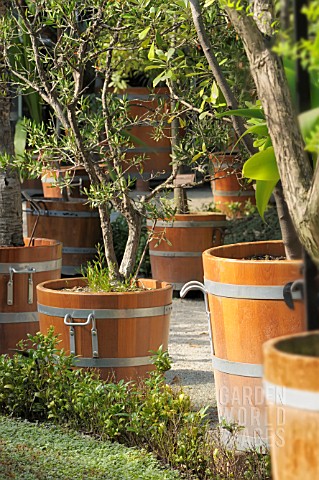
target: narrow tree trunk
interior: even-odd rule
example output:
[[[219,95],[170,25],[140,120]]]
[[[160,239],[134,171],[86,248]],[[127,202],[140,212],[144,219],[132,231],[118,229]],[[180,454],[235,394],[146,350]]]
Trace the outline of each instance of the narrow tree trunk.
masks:
[[[283,243],[285,246],[286,254],[287,258],[293,260],[302,258],[302,248],[301,244],[297,235],[289,213],[287,204],[284,197],[282,186],[281,182],[278,182],[273,192],[276,204],[277,211],[282,235]]]
[[[208,36],[206,32],[201,12],[200,5],[198,0],[190,0],[190,4],[193,21],[198,37],[199,41],[209,65],[210,68],[221,91],[224,96],[229,109],[238,109],[238,103],[225,77],[213,52],[213,49]],[[233,127],[239,139],[242,136],[246,130],[243,119],[237,116],[231,116]],[[245,135],[242,140],[246,148],[251,155],[257,152],[257,150],[253,145],[253,138],[249,135]]]
[[[137,256],[137,252],[141,236],[142,226],[142,214],[136,210],[130,209],[130,211],[123,212],[127,221],[128,227],[128,238],[122,260],[120,267],[120,274],[125,278],[129,278],[134,272],[135,268],[135,264]]]
[[[10,166],[0,169],[0,246],[23,246],[22,214],[21,191],[21,187],[18,174],[16,170]],[[10,122],[10,110],[11,104],[8,83],[8,78],[7,71],[4,64],[2,48],[0,45],[0,155],[8,154],[9,156],[14,154],[14,147]],[[1,0],[0,3],[0,18],[5,14],[5,3]]]

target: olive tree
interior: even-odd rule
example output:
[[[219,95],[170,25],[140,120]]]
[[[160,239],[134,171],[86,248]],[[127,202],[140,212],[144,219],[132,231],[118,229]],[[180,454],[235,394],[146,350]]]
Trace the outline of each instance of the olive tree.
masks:
[[[155,24],[162,22],[161,33],[162,42],[167,43],[172,32],[178,32],[180,25],[174,23],[174,17],[163,9],[158,13],[155,7],[162,2],[143,0],[120,1],[92,0],[78,1],[51,0],[44,2],[40,0],[28,1],[8,0],[6,13],[1,17],[1,37],[4,61],[20,93],[37,92],[49,109],[51,118],[46,125],[26,124],[30,153],[6,163],[37,173],[60,164],[84,166],[92,183],[88,194],[91,204],[98,208],[101,224],[106,258],[111,277],[116,280],[130,277],[134,272],[143,219],[147,210],[152,211],[156,207],[151,203],[159,191],[171,186],[178,167],[173,165],[172,174],[164,183],[155,188],[148,194],[133,197],[130,193],[132,182],[129,169],[134,165],[141,169],[144,159],[140,157],[128,158],[127,153],[133,143],[130,130],[137,120],[128,114],[129,103],[125,97],[114,94],[114,89],[121,90],[125,85],[125,76],[141,68],[152,56],[152,44],[146,36]],[[119,265],[116,259],[110,218],[113,209],[121,213],[126,220],[128,227],[128,237],[122,261]],[[155,111],[147,112],[143,121],[155,126],[160,134],[162,105]],[[28,69],[19,61],[22,53],[27,60]],[[188,27],[184,27],[182,43],[186,41]],[[18,45],[22,36],[28,36],[28,42]],[[95,90],[91,87],[95,84],[99,87]],[[175,9],[182,8],[176,4]]]
[[[0,246],[24,246],[22,231],[22,217],[21,196],[20,183],[17,169],[8,164],[8,160],[14,153],[13,133],[11,129],[10,118],[11,100],[9,86],[9,78],[4,56],[3,46],[0,44],[0,156],[2,161],[0,161]],[[0,1],[0,17],[4,18],[6,11],[6,6],[4,1]]]

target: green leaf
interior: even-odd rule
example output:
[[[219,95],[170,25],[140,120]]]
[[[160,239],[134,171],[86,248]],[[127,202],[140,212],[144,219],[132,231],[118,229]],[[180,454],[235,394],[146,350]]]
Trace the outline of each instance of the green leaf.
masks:
[[[211,94],[210,96],[212,103],[216,103],[216,101],[218,98],[219,94],[219,90],[217,85],[215,81],[214,81],[211,88]]]
[[[162,81],[163,79],[164,81],[165,76],[165,72],[161,72],[153,81],[153,87],[156,87],[158,83]]]
[[[246,109],[241,109],[231,110],[217,114],[216,115],[217,118],[220,118],[224,116],[239,116],[249,118],[256,118],[264,120],[266,119],[262,110],[258,108],[248,108]]]
[[[275,186],[276,186],[277,182],[276,180],[271,180],[267,181],[261,180],[256,180],[256,192],[255,190],[256,203],[258,211],[261,217],[264,218],[264,214],[270,199],[272,193]]]
[[[199,116],[199,120],[201,120],[205,118],[206,116],[210,114],[208,111],[204,111],[206,112],[202,112]]]
[[[314,128],[319,122],[319,108],[315,108],[302,113],[298,116],[299,124],[303,138],[306,139]]]
[[[258,125],[254,125],[248,128],[245,132],[245,134],[255,134],[261,137],[267,137],[269,136],[269,132],[268,127],[266,123],[259,123]]]
[[[24,121],[20,119],[16,124],[15,130],[14,143],[15,152],[16,156],[22,156],[25,152],[27,133],[23,122]]]
[[[243,169],[243,176],[251,179],[269,181],[269,180],[277,182],[280,179],[273,147],[270,147],[265,150],[258,152],[247,160],[244,164]]]
[[[143,31],[139,33],[138,37],[140,40],[144,40],[145,39],[147,35],[150,30],[151,27],[149,25],[148,27],[143,30]]]
[[[155,55],[155,47],[154,40],[151,45],[150,49],[148,53],[148,59],[152,61],[153,59],[154,61]]]
[[[173,56],[175,52],[175,48],[170,48],[168,51],[166,56],[167,60],[168,62],[172,56]]]
[[[203,152],[200,152],[198,153],[194,156],[192,158],[192,162],[194,162],[200,158],[203,154]]]

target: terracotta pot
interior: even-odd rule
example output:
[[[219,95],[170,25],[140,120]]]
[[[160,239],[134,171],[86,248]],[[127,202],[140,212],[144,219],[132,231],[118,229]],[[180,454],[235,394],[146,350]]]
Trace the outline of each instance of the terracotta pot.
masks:
[[[275,260],[251,260],[245,258],[254,255],[285,255],[282,241],[244,243],[213,248],[203,252],[205,286],[208,296],[214,354],[213,363],[219,419],[225,418],[229,422],[236,422],[244,427],[238,438],[238,448],[243,449],[255,445],[267,443],[268,439],[266,411],[262,385],[262,344],[269,339],[282,335],[300,332],[305,329],[304,310],[299,290],[293,293],[293,310],[288,307],[284,300],[284,286],[301,278],[301,261]],[[288,297],[290,290],[286,287]]]
[[[154,238],[150,243],[149,249],[152,274],[153,277],[166,281],[173,284],[174,290],[180,290],[185,283],[191,280],[195,280],[202,281],[203,275],[202,252],[210,247],[221,245],[223,241],[223,233],[227,223],[225,215],[220,213],[193,213],[191,214],[179,214],[175,215],[174,220],[161,221],[157,221],[154,231]],[[148,220],[148,229],[152,229],[152,222]],[[159,240],[164,234],[165,238],[159,244]]]
[[[87,173],[83,167],[75,167],[70,166],[68,167],[62,167],[58,169],[54,169],[44,173],[41,178],[43,193],[44,198],[87,198],[84,192],[84,188],[90,188],[90,183],[89,178]],[[65,177],[71,180],[70,186],[61,188],[57,185],[55,185],[59,180],[63,181]]]
[[[96,245],[102,242],[99,214],[97,209],[91,209],[84,199],[70,199],[68,202],[61,199],[33,199],[32,204],[27,201],[24,210],[26,217],[27,231],[29,236],[35,227],[36,235],[47,238],[55,238],[63,243],[62,272],[63,275],[79,275],[81,272],[81,266],[94,258],[96,254]],[[32,206],[35,205],[36,209]]]
[[[271,436],[271,447],[272,471],[274,480],[313,480],[319,478],[319,331],[278,338],[266,342],[263,348],[264,352],[264,385],[268,406],[268,414]]]
[[[255,196],[255,192],[252,185],[244,185],[244,181],[239,182],[239,179],[242,177],[241,172],[242,167],[238,163],[236,155],[228,154],[219,154],[217,153],[212,155],[212,160],[215,180],[210,181],[213,194],[214,202],[217,208],[230,217],[234,215],[229,205],[231,203],[239,203],[239,210],[235,216],[240,217],[243,209],[248,199],[252,204],[256,204]]]
[[[139,169],[133,166],[131,167],[125,163],[123,168],[128,168],[127,173],[136,178],[136,186],[137,190],[149,190],[149,179],[157,172],[156,180],[163,180],[168,177],[171,171],[171,129],[168,125],[164,130],[164,135],[161,139],[157,141],[153,138],[155,131],[154,127],[147,119],[150,113],[154,112],[159,106],[158,97],[169,98],[169,91],[166,87],[151,89],[144,87],[130,87],[124,92],[117,95],[126,95],[130,104],[129,117],[138,119],[139,124],[131,128],[129,131],[131,135],[139,139],[139,142],[133,140],[134,146],[127,150],[126,157],[128,160],[135,156],[145,155],[146,159],[143,163],[143,174],[139,173]],[[163,109],[167,108],[168,103],[163,105]],[[156,93],[153,96],[152,92]]]
[[[143,378],[153,369],[150,356],[150,351],[156,351],[161,345],[167,350],[168,342],[170,311],[172,307],[172,288],[169,284],[149,279],[138,281],[147,289],[135,292],[107,293],[91,293],[67,291],[61,289],[86,285],[86,278],[74,278],[55,281],[45,282],[37,287],[40,331],[46,334],[49,327],[53,324],[55,333],[60,334],[61,346],[68,352],[72,352],[79,356],[75,363],[77,367],[94,368],[99,370],[101,378],[106,379],[114,376],[115,381]]]
[[[46,280],[60,278],[61,274],[62,254],[62,244],[54,240],[38,238],[34,239],[29,246],[29,238],[24,238],[26,247],[0,247],[0,354],[12,354],[12,350],[16,348],[17,343],[22,339],[27,339],[27,333],[34,335],[39,329],[37,306],[36,285]]]

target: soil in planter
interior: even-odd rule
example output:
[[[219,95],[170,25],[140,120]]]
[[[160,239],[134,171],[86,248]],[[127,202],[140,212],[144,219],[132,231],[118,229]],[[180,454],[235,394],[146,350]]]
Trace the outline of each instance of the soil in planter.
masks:
[[[284,256],[277,256],[266,254],[263,255],[259,254],[260,255],[254,255],[248,256],[243,258],[243,260],[261,260],[265,261],[278,260],[286,260],[286,257]]]

